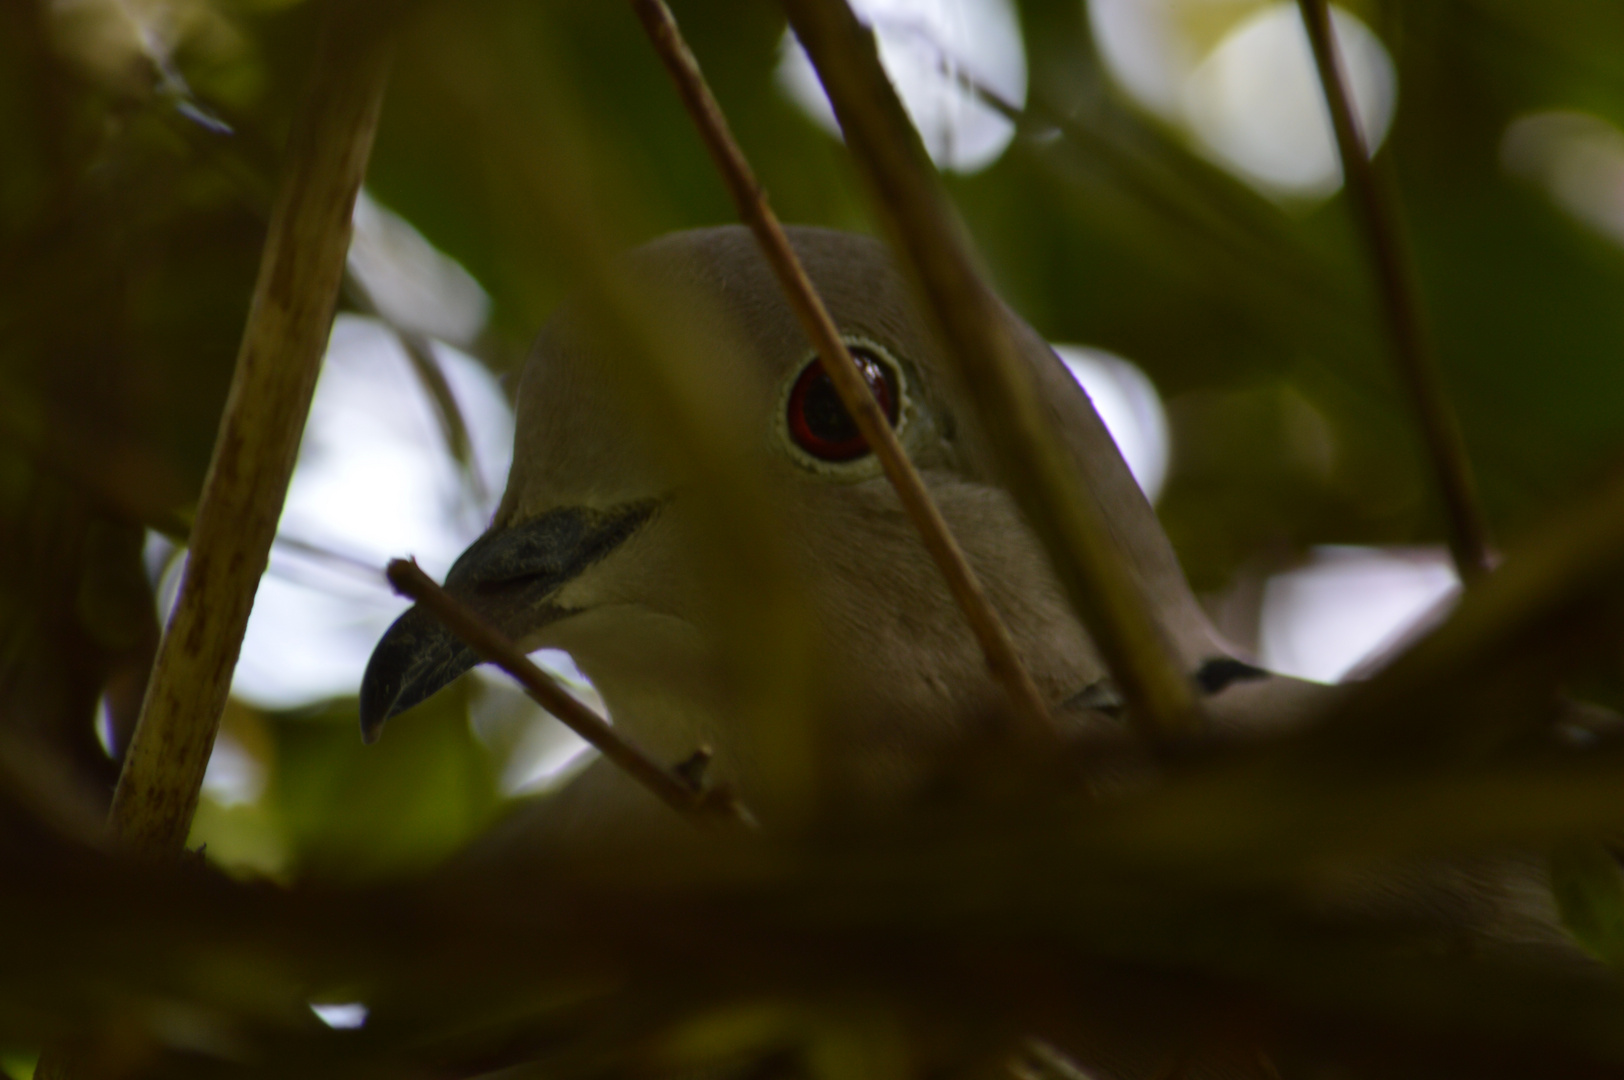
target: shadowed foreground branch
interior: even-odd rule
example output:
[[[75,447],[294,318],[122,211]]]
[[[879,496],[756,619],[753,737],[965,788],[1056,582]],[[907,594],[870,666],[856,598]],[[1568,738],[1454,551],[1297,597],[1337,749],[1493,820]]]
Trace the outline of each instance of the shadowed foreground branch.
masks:
[[[0,946],[14,962],[0,969],[0,998],[30,1003],[6,1014],[26,1031],[68,1016],[97,1031],[113,1010],[140,1018],[186,1003],[197,1012],[192,1036],[229,1031],[228,1042],[167,1043],[162,1025],[140,1029],[155,1051],[229,1063],[336,1076],[361,1066],[458,1073],[515,1049],[538,1068],[569,1063],[607,1026],[620,1033],[599,1060],[654,1069],[683,1025],[767,999],[806,1013],[802,1033],[815,1029],[818,1000],[856,1000],[875,1011],[932,1017],[965,1033],[1026,1030],[1065,1044],[1129,1037],[1146,1016],[1188,1031],[1237,1008],[1265,1018],[1281,1051],[1387,1063],[1355,1075],[1420,1076],[1610,1075],[1624,1065],[1624,988],[1612,974],[1565,953],[1485,940],[1466,950],[1436,947],[1463,929],[1448,918],[1343,921],[1291,876],[1239,882],[1189,848],[1145,862],[1141,832],[1091,825],[1092,809],[1038,792],[994,826],[932,813],[930,823],[899,821],[841,845],[771,845],[734,833],[695,834],[694,843],[456,865],[430,877],[356,889],[235,884],[197,867],[143,865],[38,837],[17,845],[26,823],[12,815],[0,848],[21,882],[0,896]],[[361,1032],[326,1032],[288,1013],[289,999],[341,991],[370,1005],[373,1016]],[[1234,790],[1175,815],[1186,835],[1222,830],[1237,804]],[[1476,794],[1526,806],[1541,795],[1526,770]],[[1444,805],[1433,799],[1407,821],[1424,833]],[[1173,806],[1152,795],[1125,815],[1152,818]],[[1449,818],[1478,817],[1484,804],[1474,797],[1442,811]],[[1290,813],[1297,804],[1265,792],[1263,812]],[[15,972],[40,971],[36,985],[18,988]],[[1378,775],[1364,780],[1373,798],[1386,790]]]

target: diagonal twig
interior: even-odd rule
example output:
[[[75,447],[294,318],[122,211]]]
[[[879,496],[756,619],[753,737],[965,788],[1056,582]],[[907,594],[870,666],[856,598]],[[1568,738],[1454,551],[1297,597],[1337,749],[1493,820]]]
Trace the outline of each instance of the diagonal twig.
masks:
[[[1111,531],[1106,512],[1093,494],[1080,490],[1074,468],[1045,414],[1001,303],[977,272],[971,245],[920,140],[881,65],[874,39],[843,0],[782,0],[792,26],[814,64],[893,245],[923,291],[950,357],[989,435],[1003,477],[1047,551],[1069,597],[1127,699],[1130,715],[1155,738],[1189,732],[1199,720],[1193,695],[1145,589]]]
[[[518,681],[536,702],[664,802],[683,813],[703,818],[728,817],[753,825],[753,819],[724,786],[703,786],[695,774],[704,761],[703,752],[675,771],[664,768],[561,687],[554,679],[530,661],[512,641],[439,586],[411,560],[397,559],[390,562],[385,573],[394,589],[423,605],[482,658],[496,664]]]
[[[1414,407],[1445,509],[1451,553],[1461,579],[1469,584],[1491,569],[1490,542],[1458,418],[1445,391],[1422,306],[1419,280],[1401,221],[1393,184],[1373,167],[1336,49],[1326,0],[1298,0],[1328,106],[1346,183],[1362,224],[1398,372]]]
[[[995,677],[1002,683],[1015,704],[1023,735],[1036,740],[1053,735],[1053,724],[1038,689],[1017,652],[1010,633],[990,601],[857,366],[825,305],[803,268],[716,101],[664,0],[632,0],[632,5],[673,80],[682,101],[694,121],[745,223],[751,228],[786,297],[814,347],[841,400],[882,467],[971,628]]]
[[[367,167],[389,65],[388,35],[372,21],[346,8],[336,8],[323,30],[308,101],[291,138],[287,168],[272,217],[228,401],[191,534],[191,555],[176,608],[167,628],[113,801],[112,832],[136,850],[156,852],[178,849],[187,833],[259,580],[267,562],[328,337],[348,248],[353,203]]]
[[[390,37],[371,11],[334,6],[323,25],[308,95],[290,137],[286,169],[273,210],[232,383],[190,536],[191,554],[176,607],[161,641],[140,713],[117,783],[108,822],[111,835],[132,851],[159,856],[180,850],[188,834],[260,577],[268,561],[332,322],[350,238],[352,208],[369,160],[389,69]],[[34,1072],[42,1080],[71,1080],[99,1073],[85,1047],[71,1041],[47,1047]]]

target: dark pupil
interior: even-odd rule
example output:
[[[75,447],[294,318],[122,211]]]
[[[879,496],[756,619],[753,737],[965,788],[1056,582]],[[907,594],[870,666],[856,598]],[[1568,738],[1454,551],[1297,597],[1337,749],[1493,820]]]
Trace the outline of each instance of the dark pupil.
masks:
[[[820,373],[808,388],[803,408],[807,428],[815,437],[829,443],[843,443],[858,436],[858,431],[854,421],[840,400],[831,380],[827,374]]]
[[[821,371],[807,388],[802,408],[807,430],[816,438],[830,444],[840,444],[857,438],[859,434],[856,424],[840,400],[829,376]],[[853,359],[890,420],[895,422],[893,401],[886,374],[878,361],[854,349]]]

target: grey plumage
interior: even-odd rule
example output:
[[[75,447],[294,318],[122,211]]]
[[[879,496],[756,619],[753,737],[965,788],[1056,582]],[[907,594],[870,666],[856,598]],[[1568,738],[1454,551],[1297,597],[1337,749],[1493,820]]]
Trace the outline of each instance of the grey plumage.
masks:
[[[723,655],[729,597],[719,596],[700,490],[711,479],[685,468],[626,400],[625,369],[611,360],[618,336],[584,309],[568,309],[544,331],[521,376],[513,470],[490,534],[453,571],[451,585],[529,647],[566,648],[599,688],[617,725],[664,761],[677,762],[701,744],[715,749],[714,771],[751,805],[772,806],[771,772],[759,767],[766,735],[740,722],[738,691]],[[672,235],[638,250],[625,265],[630,281],[666,306],[671,334],[693,337],[764,490],[805,608],[809,662],[787,674],[826,759],[817,780],[848,799],[903,799],[917,789],[925,763],[964,740],[1006,706],[968,630],[891,490],[870,457],[831,466],[800,452],[784,427],[788,390],[814,356],[747,230],[727,226]],[[931,333],[883,248],[873,240],[804,227],[789,235],[843,334],[894,364],[903,385],[898,434],[1008,627],[1041,692],[1067,723],[1082,731],[1123,733],[1106,672],[1012,499],[998,482],[972,410],[963,407]],[[1263,673],[1233,659],[1190,591],[1164,533],[1084,393],[1041,338],[1011,313],[1011,326],[1078,469],[1100,502],[1183,667],[1198,683],[1219,736],[1245,736],[1304,722],[1337,691]],[[1327,919],[1364,927],[1401,926],[1455,947],[1535,948],[1566,963],[1586,963],[1565,943],[1537,860],[1391,866],[1304,887]],[[494,846],[681,832],[674,814],[601,763]],[[363,724],[370,730],[469,666],[421,615],[408,615],[379,646],[363,689]],[[1168,1064],[1154,1034],[1125,1034],[1088,1062],[1113,1076],[1138,1077]],[[563,522],[572,540],[529,567],[514,564],[515,536]],[[580,525],[625,520],[628,506],[652,508],[585,556],[581,538],[609,535]],[[1249,1075],[1254,1069],[1194,1065],[1184,1076]],[[418,671],[410,666],[437,647],[441,658]]]
[[[828,467],[799,452],[784,435],[782,413],[787,386],[814,356],[746,230],[725,227],[676,234],[639,249],[627,269],[652,290],[677,284],[701,295],[739,347],[715,350],[715,384],[726,388],[738,421],[756,435],[761,462],[815,626],[815,676],[806,689],[814,727],[835,728],[864,773],[883,774],[963,724],[1003,709],[1003,700],[934,567],[872,459]],[[691,675],[706,668],[711,626],[702,561],[689,550],[699,532],[647,432],[636,436],[585,314],[567,311],[542,335],[520,380],[515,464],[492,533],[512,530],[564,506],[600,512],[652,498],[661,504],[652,521],[559,592],[552,603],[580,613],[541,628],[512,624],[508,629],[529,644],[568,648],[604,694],[618,723],[661,755],[676,760],[701,742],[716,747],[718,772],[751,791],[747,752],[728,726],[723,686]],[[939,349],[881,245],[832,230],[792,229],[795,247],[845,335],[882,351],[899,366],[906,398],[898,432],[1012,633],[1041,691],[1057,707],[1107,675],[1012,501],[993,476],[989,454],[971,411],[958,406]],[[1040,337],[1011,315],[1045,400],[1155,607],[1184,667],[1194,675],[1203,663],[1228,654],[1189,591],[1162,530],[1083,392]],[[390,705],[368,701],[370,722],[382,722]],[[1233,693],[1257,698],[1264,688],[1241,680]]]

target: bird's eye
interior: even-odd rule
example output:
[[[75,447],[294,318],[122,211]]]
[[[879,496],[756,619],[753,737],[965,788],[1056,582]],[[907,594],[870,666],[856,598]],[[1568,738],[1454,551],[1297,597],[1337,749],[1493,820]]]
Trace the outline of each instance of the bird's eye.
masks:
[[[836,463],[854,460],[868,453],[869,449],[855,422],[840,400],[832,381],[815,357],[798,376],[788,398],[788,429],[796,444],[807,453],[821,460]],[[893,369],[863,348],[851,348],[851,355],[892,427],[898,422],[900,398]]]

